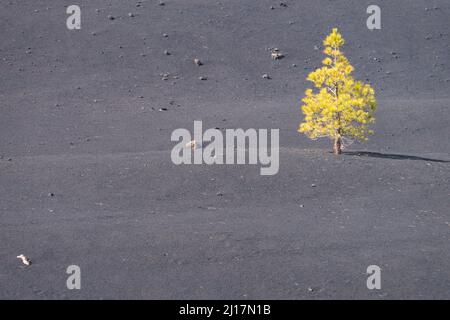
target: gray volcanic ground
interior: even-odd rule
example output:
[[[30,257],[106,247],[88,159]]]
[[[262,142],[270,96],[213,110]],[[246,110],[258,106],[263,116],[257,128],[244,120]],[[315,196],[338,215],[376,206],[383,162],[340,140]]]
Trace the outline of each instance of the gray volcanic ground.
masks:
[[[168,0],[161,6],[157,0],[130,1],[108,0],[56,1],[44,0],[0,0],[0,298],[7,299],[105,299],[109,298],[192,299],[371,299],[450,298],[450,170],[450,1],[441,0],[308,0],[298,1],[252,0]],[[306,75],[321,64],[322,39],[336,26],[347,40],[344,50],[356,70],[355,77],[373,84],[379,104],[374,136],[365,144],[354,143],[341,157],[330,155],[331,141],[311,141],[296,131],[302,117],[299,104],[308,85]],[[193,120],[202,120],[204,128],[280,128],[280,172],[274,176],[260,176],[258,166],[173,165],[170,159],[172,130],[179,128],[193,129]],[[371,31],[366,28],[367,6],[376,3],[382,8],[382,30]],[[366,268],[374,263],[382,268],[382,289],[369,291],[366,286]],[[81,6],[81,30],[66,29],[66,6],[73,3]],[[73,264],[81,267],[82,290],[66,289],[66,268]],[[268,48],[278,47],[286,58],[272,61]],[[26,267],[15,257],[23,253],[34,263]],[[197,67],[192,59],[199,58],[205,64]]]

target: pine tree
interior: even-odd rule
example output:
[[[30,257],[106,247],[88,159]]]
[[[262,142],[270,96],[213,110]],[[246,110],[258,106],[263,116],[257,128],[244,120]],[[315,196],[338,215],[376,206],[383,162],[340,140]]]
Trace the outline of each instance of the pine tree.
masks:
[[[313,82],[316,90],[310,89],[306,90],[301,109],[305,115],[304,122],[300,124],[298,131],[305,134],[312,139],[317,139],[323,137],[328,137],[334,141],[334,154],[341,154],[344,138],[354,139],[365,141],[368,135],[374,133],[367,126],[375,121],[374,114],[376,107],[376,102],[374,89],[369,84],[365,84],[359,81],[355,81],[351,75],[354,69],[344,55],[340,48],[346,43],[336,27],[323,43],[325,47],[324,54],[328,56],[322,62],[324,66],[309,74],[307,80]]]

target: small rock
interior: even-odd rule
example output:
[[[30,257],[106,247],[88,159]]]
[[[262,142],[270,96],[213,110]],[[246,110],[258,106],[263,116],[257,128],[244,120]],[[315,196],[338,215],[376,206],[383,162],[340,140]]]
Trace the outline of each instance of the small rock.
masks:
[[[163,111],[167,111],[168,109],[164,107],[162,109],[161,107],[158,111],[162,112]]]
[[[195,149],[197,145],[197,144],[196,140],[193,140],[189,142],[184,146],[187,148]]]
[[[108,15],[108,19],[111,20],[115,20],[115,17],[111,15]]]
[[[262,77],[264,79],[268,79],[269,80],[272,78],[267,74],[263,74]]]
[[[200,59],[196,58],[194,60],[194,65],[195,63],[198,67],[199,66],[203,65],[202,61]]]
[[[32,262],[31,261],[29,258],[22,254],[16,257],[21,260],[24,265],[30,266]]]
[[[281,52],[280,54],[279,50],[276,48],[272,50],[271,57],[274,60],[279,60],[283,58],[284,58],[284,56]]]
[[[198,79],[202,81],[206,81],[207,79],[207,77],[202,76],[201,75]]]
[[[134,14],[130,12],[129,14],[128,12],[128,16],[131,17],[135,17],[135,15]]]

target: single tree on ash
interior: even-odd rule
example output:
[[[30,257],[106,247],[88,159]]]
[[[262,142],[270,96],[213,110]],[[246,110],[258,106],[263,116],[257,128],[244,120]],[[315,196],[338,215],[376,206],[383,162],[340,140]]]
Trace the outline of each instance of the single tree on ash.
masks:
[[[327,56],[322,62],[324,66],[309,74],[307,80],[313,82],[316,90],[307,89],[303,100],[302,111],[305,116],[304,122],[300,124],[298,131],[305,134],[312,139],[317,139],[323,137],[328,137],[334,141],[334,154],[341,154],[344,141],[356,139],[362,141],[367,140],[367,136],[374,133],[367,126],[375,121],[374,114],[376,107],[376,102],[374,89],[370,85],[354,80],[352,76],[353,68],[341,50],[345,41],[336,28],[323,42],[325,48],[324,52]]]

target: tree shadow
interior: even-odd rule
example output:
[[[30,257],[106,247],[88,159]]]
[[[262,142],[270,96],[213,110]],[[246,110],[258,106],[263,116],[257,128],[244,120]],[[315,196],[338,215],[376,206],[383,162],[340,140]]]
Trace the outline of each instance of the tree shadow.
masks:
[[[438,159],[434,159],[416,156],[407,155],[393,154],[386,154],[377,152],[359,151],[346,151],[342,153],[345,155],[356,156],[365,157],[380,158],[384,159],[405,160],[416,160],[432,162],[445,163],[450,163],[450,161]]]

